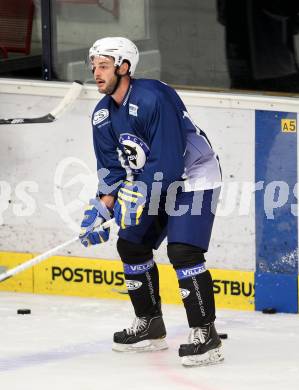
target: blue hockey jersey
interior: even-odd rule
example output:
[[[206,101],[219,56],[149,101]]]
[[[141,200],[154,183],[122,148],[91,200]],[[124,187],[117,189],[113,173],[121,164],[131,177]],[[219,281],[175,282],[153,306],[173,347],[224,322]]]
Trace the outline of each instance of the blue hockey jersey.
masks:
[[[221,178],[219,162],[206,136],[192,121],[182,101],[174,89],[159,81],[146,79],[132,79],[130,86],[122,103],[119,107],[110,96],[106,95],[97,105],[92,116],[93,136],[99,180],[98,196],[105,194],[116,195],[120,184],[124,180],[138,180],[146,184],[149,193],[156,172],[163,172],[162,191],[166,192],[169,185],[174,182],[184,180],[184,190],[189,191],[213,188],[220,185]]]

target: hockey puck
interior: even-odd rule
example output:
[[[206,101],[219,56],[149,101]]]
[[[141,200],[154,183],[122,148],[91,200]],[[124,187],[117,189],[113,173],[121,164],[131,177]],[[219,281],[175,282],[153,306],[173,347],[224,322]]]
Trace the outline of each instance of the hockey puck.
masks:
[[[275,308],[271,308],[272,307],[268,308],[264,308],[262,311],[262,313],[267,314],[274,314],[276,313],[276,309]]]
[[[31,310],[29,309],[18,309],[17,312],[17,314],[25,315],[27,314],[31,314]]]
[[[220,339],[227,339],[228,338],[228,334],[226,333],[218,333]]]

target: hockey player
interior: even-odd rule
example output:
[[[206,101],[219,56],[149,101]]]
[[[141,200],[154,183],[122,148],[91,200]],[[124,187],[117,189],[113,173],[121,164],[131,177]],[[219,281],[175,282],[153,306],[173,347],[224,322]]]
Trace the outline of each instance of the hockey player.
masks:
[[[153,249],[157,249],[166,236],[168,241],[167,250],[170,261],[176,272],[190,329],[189,342],[180,346],[179,351],[183,365],[206,365],[223,361],[221,342],[214,326],[215,308],[211,276],[205,265],[204,254],[208,249],[214,217],[215,205],[218,199],[221,177],[219,162],[204,132],[193,124],[182,101],[173,89],[160,81],[132,78],[139,59],[138,49],[130,40],[120,37],[108,37],[95,41],[89,52],[89,60],[99,92],[105,95],[98,103],[92,116],[94,146],[99,177],[98,193],[85,211],[80,237],[82,244],[86,246],[99,244],[109,239],[109,229],[94,228],[113,216],[120,227],[117,248],[123,263],[127,288],[136,316],[132,326],[114,334],[113,349],[117,351],[151,351],[168,348],[165,339],[166,333],[161,310],[158,269],[153,259]]]

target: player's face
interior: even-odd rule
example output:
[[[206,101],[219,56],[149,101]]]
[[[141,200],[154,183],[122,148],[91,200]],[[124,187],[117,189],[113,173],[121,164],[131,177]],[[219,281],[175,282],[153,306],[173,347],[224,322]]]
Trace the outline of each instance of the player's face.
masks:
[[[117,78],[115,72],[114,59],[110,57],[101,56],[95,57],[92,61],[92,66],[93,70],[94,78],[98,87],[99,92],[105,94],[110,94],[114,89],[117,82]]]

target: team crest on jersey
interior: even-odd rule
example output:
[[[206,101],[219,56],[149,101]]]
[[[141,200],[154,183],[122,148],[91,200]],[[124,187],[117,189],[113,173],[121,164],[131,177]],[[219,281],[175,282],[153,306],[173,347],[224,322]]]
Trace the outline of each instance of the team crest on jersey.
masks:
[[[95,112],[93,116],[93,125],[96,125],[102,122],[109,116],[109,112],[108,109],[100,109],[100,110]]]
[[[143,141],[138,137],[134,135],[128,133],[120,134],[119,142],[123,145],[123,150],[127,158],[130,168],[136,173],[140,172],[145,164],[147,157],[149,153],[149,148],[144,141]]]

